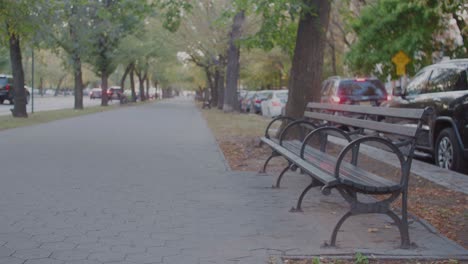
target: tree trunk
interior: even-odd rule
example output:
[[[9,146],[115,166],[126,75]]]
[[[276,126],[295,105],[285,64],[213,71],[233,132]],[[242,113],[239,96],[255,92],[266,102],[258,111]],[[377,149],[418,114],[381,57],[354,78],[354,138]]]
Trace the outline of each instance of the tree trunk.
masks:
[[[150,88],[149,83],[148,70],[146,70],[144,78],[144,82],[146,83],[145,87],[146,85],[146,97],[149,101],[150,98],[149,91]]]
[[[10,34],[9,38],[10,52],[10,58],[13,76],[14,109],[11,109],[13,117],[21,117],[25,118],[29,116],[28,115],[26,109],[26,92],[24,86],[24,74],[22,62],[21,48],[20,44],[20,40],[19,36],[15,33],[11,32],[9,27],[7,24],[7,29]]]
[[[108,98],[107,94],[108,84],[108,77],[107,73],[103,72],[101,75],[101,91],[102,95],[101,100],[101,106],[108,106]]]
[[[83,89],[82,70],[82,66],[81,59],[78,48],[74,46],[72,50],[71,54],[73,65],[74,87],[74,109],[83,109]],[[69,21],[70,37],[73,43],[78,43],[78,37],[76,33],[74,21]],[[72,6],[72,16],[76,16],[76,6]]]
[[[224,71],[217,68],[215,74],[218,76],[217,79],[218,100],[218,106],[217,104],[218,109],[222,110],[223,109],[224,101],[225,85],[224,87],[225,82]]]
[[[132,66],[132,68],[130,72],[130,82],[132,98],[132,101],[135,102],[137,101],[137,97],[135,89],[134,74],[135,70],[134,72],[134,66]]]
[[[74,81],[74,109],[83,109],[83,88],[82,73],[82,69],[81,60],[78,54],[73,55]]]
[[[144,80],[142,75],[141,72],[137,71],[136,70],[136,74],[138,78],[139,82],[139,87],[140,101],[144,101],[146,100],[145,96],[144,85]]]
[[[61,88],[61,84],[62,84],[64,79],[66,78],[66,74],[61,77],[60,78],[57,84],[55,91],[54,96],[58,96],[59,92]]]
[[[302,117],[307,103],[311,101],[320,101],[320,88],[322,77],[322,72],[325,42],[330,9],[330,0],[304,0],[306,4],[312,7],[312,13],[306,13],[302,14],[299,24],[296,42],[289,83],[289,97],[286,107],[286,115],[294,118],[298,118]]]
[[[213,73],[211,72],[209,67],[204,67],[206,75],[207,81],[208,86],[211,93],[211,105],[212,107],[216,107],[218,104],[218,91],[216,88],[216,77],[217,76],[213,77]]]
[[[124,91],[124,87],[126,78],[129,73],[133,67],[133,63],[129,63],[131,64],[128,64],[125,70],[120,82],[121,90],[122,94]]]
[[[43,77],[40,77],[39,90],[40,95],[43,96],[44,92],[43,91]]]
[[[226,76],[226,90],[224,96],[224,101],[223,110],[226,112],[239,111],[239,106],[237,90],[240,67],[239,61],[240,55],[240,49],[237,42],[240,38],[242,33],[242,26],[245,20],[244,10],[240,10],[235,16],[233,21],[232,30],[230,34],[228,54],[228,58]]]
[[[328,42],[330,49],[331,56],[332,62],[332,68],[333,74],[334,76],[338,75],[337,71],[336,58],[336,47],[334,35],[333,30],[330,30],[330,39]]]

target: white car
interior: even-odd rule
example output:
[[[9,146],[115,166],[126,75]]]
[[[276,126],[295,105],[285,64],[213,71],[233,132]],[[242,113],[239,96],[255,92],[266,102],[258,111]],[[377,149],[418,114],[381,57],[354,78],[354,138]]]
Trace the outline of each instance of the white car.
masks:
[[[271,117],[275,117],[281,115],[288,99],[288,90],[274,90],[268,97],[268,98],[261,103],[262,115],[264,116]]]

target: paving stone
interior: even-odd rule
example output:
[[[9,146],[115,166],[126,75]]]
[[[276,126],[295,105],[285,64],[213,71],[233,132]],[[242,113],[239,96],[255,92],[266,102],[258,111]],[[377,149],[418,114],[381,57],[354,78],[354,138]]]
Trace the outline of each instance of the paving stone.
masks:
[[[93,260],[95,260],[103,262],[110,262],[123,261],[125,258],[126,254],[125,253],[110,251],[106,251],[108,252],[98,252],[91,254],[88,258],[88,259]]]
[[[52,255],[51,254],[51,258],[65,261],[74,260],[82,260],[87,259],[87,257],[92,253],[88,250],[73,249],[71,250],[62,250],[54,251]]]
[[[75,261],[68,261],[64,263],[66,264],[101,264],[103,263],[95,260],[77,260]],[[107,262],[106,264],[108,264]]]
[[[31,249],[38,248],[40,245],[40,243],[31,240],[19,239],[17,240],[13,240],[6,243],[5,246],[6,247],[16,250],[27,249]]]
[[[129,254],[132,253],[145,253],[146,251],[146,247],[141,247],[134,245],[117,245],[111,247],[111,251],[119,253]]]
[[[126,261],[127,261],[144,264],[155,263],[161,263],[163,257],[164,256],[145,253],[143,254],[128,254],[126,257]]]
[[[0,257],[0,264],[22,264],[26,261],[25,260],[16,258],[14,257]]]
[[[53,253],[49,250],[38,248],[34,248],[36,249],[29,249],[17,250],[13,255],[14,257],[27,260],[28,259],[32,259],[47,258]]]
[[[49,250],[54,251],[66,250],[70,250],[76,248],[77,246],[77,244],[66,242],[60,241],[62,242],[52,242],[42,243],[40,247],[40,248]]]
[[[36,259],[28,260],[23,264],[64,264],[64,261],[62,261],[54,259],[46,258],[42,258],[44,259]]]

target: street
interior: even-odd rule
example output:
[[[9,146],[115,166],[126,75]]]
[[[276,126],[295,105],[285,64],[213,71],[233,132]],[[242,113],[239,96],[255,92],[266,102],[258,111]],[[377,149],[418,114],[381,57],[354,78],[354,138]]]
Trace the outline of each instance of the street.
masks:
[[[34,111],[37,112],[50,110],[67,109],[72,109],[74,105],[74,96],[59,96],[55,97],[51,96],[46,96],[42,97],[36,95],[34,99]],[[95,106],[100,105],[101,101],[100,99],[91,100],[88,96],[84,96],[83,101],[84,107]],[[8,101],[5,101],[5,104],[0,104],[0,116],[7,115],[11,114],[10,110],[13,106],[8,104]],[[31,113],[31,100],[27,106],[28,113]],[[109,102],[109,104],[114,104],[119,102],[116,100],[111,101],[113,102]]]

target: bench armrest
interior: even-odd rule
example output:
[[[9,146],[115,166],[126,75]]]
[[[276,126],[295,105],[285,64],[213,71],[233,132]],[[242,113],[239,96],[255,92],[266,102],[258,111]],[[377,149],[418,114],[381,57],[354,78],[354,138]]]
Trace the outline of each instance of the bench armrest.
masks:
[[[269,139],[271,138],[269,134],[269,130],[270,128],[275,122],[279,121],[284,122],[282,121],[287,120],[291,122],[294,122],[295,120],[294,118],[285,116],[280,116],[275,118],[267,125],[265,132],[265,137]]]
[[[317,128],[317,125],[309,121],[305,120],[301,119],[303,120],[299,120],[292,122],[285,127],[281,132],[279,138],[279,142],[281,146],[284,139],[287,134],[287,132],[291,130],[291,128],[292,128],[299,125],[307,125],[311,126],[314,130]]]
[[[403,154],[398,147],[393,144],[390,140],[376,136],[367,136],[355,140],[351,142],[342,150],[338,156],[336,163],[334,175],[337,178],[339,178],[341,164],[344,158],[349,151],[353,151],[352,155],[352,163],[357,166],[357,157],[359,154],[359,148],[362,143],[369,142],[373,141],[379,143],[386,145],[392,153],[393,153],[397,156],[400,162],[401,170],[401,174],[400,185],[406,185],[407,186],[410,169],[411,163],[411,159],[407,160]]]
[[[304,155],[305,149],[309,140],[311,140],[313,136],[319,133],[330,132],[335,132],[343,136],[343,138],[350,142],[352,141],[351,137],[344,131],[338,128],[331,126],[325,126],[316,129],[309,133],[303,140],[300,152],[300,156],[303,160],[304,159]],[[326,141],[327,140],[321,140],[322,146],[325,147]],[[321,151],[325,151],[324,149],[320,149]]]

